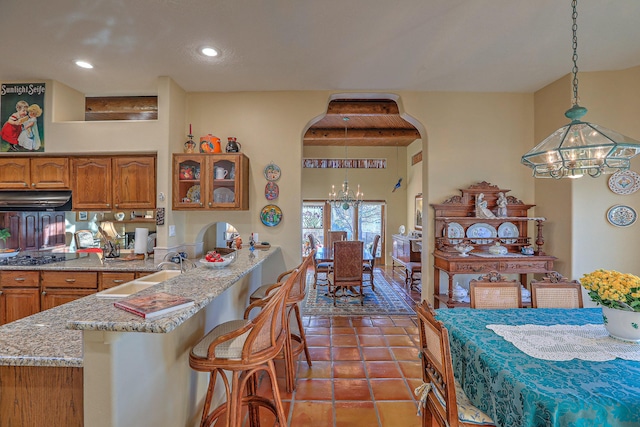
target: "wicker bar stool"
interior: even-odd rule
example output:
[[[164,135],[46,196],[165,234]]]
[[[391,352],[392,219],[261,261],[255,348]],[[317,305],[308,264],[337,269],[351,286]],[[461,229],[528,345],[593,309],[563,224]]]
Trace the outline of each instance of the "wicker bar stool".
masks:
[[[286,300],[298,276],[303,272],[299,271],[289,278],[272,296],[255,318],[229,321],[217,326],[200,340],[190,351],[189,362],[192,369],[210,373],[210,380],[204,404],[200,427],[210,426],[222,416],[227,415],[227,426],[238,427],[242,426],[242,406],[248,405],[251,425],[258,425],[258,406],[265,407],[275,415],[279,426],[286,426],[287,422],[276,379],[276,374],[273,360],[282,350],[285,344],[287,335],[286,318]],[[257,386],[257,375],[262,372],[266,372],[269,378],[273,395],[273,401],[256,394]],[[226,394],[226,401],[211,412],[211,405],[218,375],[222,379]],[[231,371],[231,383],[224,372]]]
[[[279,283],[268,285],[264,285],[255,292],[250,298],[252,302],[245,312],[244,317],[247,319],[254,308],[262,308],[269,300],[272,295],[282,284],[283,278],[293,274],[297,275],[292,288],[288,295],[286,302],[287,317],[288,321],[286,325],[288,329],[288,333],[282,353],[277,356],[285,359],[285,370],[286,388],[287,392],[292,392],[295,388],[295,383],[296,361],[299,355],[304,352],[309,367],[313,366],[307,343],[299,307],[299,303],[304,300],[306,293],[306,272],[312,263],[315,257],[315,249],[311,252],[296,269],[281,274],[278,279]],[[255,293],[262,294],[263,291],[266,295],[260,299],[254,297]],[[267,289],[258,293],[261,288]]]

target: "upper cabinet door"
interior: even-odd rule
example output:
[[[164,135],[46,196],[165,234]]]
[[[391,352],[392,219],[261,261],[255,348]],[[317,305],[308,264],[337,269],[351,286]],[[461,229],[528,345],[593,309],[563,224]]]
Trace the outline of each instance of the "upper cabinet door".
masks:
[[[249,210],[248,188],[249,176],[249,159],[243,154],[173,154],[173,201],[172,205],[174,210]]]
[[[48,158],[31,158],[31,188],[38,189],[70,189],[69,172],[69,158]]]
[[[208,175],[208,166],[206,161],[207,157],[199,154],[173,154],[173,188],[172,207],[177,210],[182,209],[198,210],[205,209],[209,202],[206,198],[208,191],[208,182],[206,178]]]
[[[72,158],[72,185],[73,197],[72,201],[74,210],[103,210],[112,208],[112,178],[111,157],[98,157],[94,158]]]
[[[154,157],[113,157],[113,183],[114,181],[113,194],[114,208],[119,209],[155,209],[156,205],[156,169]]]
[[[30,158],[17,158],[4,158],[0,159],[0,189],[26,189],[30,188]]]

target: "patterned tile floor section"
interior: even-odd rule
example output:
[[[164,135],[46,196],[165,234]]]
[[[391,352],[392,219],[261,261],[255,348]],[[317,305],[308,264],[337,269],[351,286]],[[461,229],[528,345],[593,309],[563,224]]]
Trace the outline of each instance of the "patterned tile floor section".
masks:
[[[280,360],[276,363],[281,391],[289,426],[302,427],[310,426],[317,427],[409,427],[421,425],[421,419],[417,414],[417,404],[413,391],[421,382],[420,363],[417,350],[419,342],[415,316],[362,316],[336,317],[311,316],[303,318],[312,359],[312,368],[308,367],[303,354],[298,362],[296,388],[293,393],[285,393],[283,383],[283,368]],[[383,274],[412,305],[419,300],[419,293],[405,289],[403,275],[392,271],[390,267],[383,270]],[[265,414],[262,425],[273,425],[272,417]],[[263,381],[261,393],[268,396],[268,381]]]

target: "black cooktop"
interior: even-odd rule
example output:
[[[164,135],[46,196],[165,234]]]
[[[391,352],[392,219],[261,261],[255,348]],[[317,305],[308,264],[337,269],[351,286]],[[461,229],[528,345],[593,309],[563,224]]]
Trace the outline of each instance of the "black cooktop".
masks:
[[[71,259],[75,259],[78,257],[74,254],[70,256],[63,253],[50,253],[42,254],[35,253],[31,254],[18,255],[13,257],[0,258],[0,265],[21,266],[40,265],[65,261]]]

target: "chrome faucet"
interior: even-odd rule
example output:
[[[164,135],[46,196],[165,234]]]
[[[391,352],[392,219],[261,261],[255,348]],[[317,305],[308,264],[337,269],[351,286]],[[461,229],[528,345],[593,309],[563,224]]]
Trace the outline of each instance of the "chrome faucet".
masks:
[[[172,251],[167,253],[164,257],[162,262],[157,265],[158,270],[162,270],[165,267],[169,267],[168,269],[175,270],[179,268],[181,272],[185,272],[188,269],[196,268],[197,267],[196,263],[182,256],[179,252]]]

